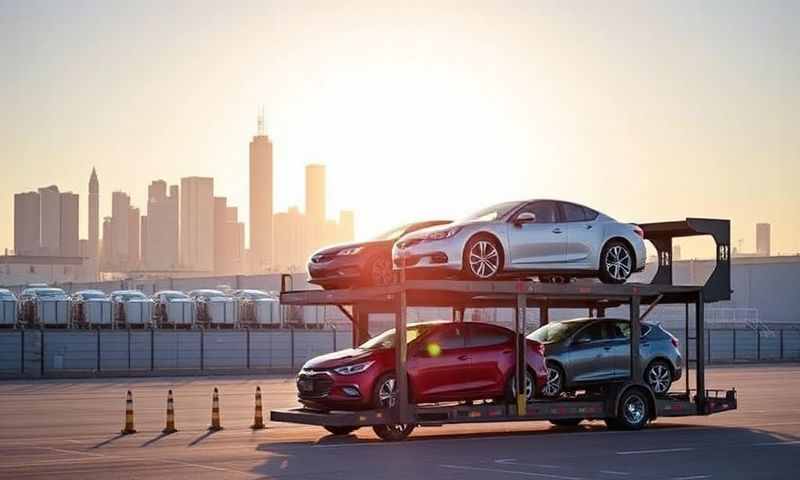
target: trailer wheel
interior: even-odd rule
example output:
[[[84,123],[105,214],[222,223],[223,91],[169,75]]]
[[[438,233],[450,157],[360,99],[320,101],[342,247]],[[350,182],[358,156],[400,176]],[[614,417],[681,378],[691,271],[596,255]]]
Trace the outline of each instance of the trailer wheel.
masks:
[[[357,426],[323,426],[327,431],[334,435],[347,435],[361,428]]]
[[[606,419],[607,426],[612,429],[638,430],[644,427],[651,415],[649,411],[649,402],[647,397],[639,389],[633,388],[626,391],[620,398],[617,417],[613,419]]]
[[[373,430],[378,437],[385,441],[401,441],[406,439],[412,432],[415,428],[415,425],[411,424],[393,424],[389,425],[379,425],[373,426]]]
[[[549,420],[552,425],[560,427],[574,427],[580,424],[583,419],[553,419]]]

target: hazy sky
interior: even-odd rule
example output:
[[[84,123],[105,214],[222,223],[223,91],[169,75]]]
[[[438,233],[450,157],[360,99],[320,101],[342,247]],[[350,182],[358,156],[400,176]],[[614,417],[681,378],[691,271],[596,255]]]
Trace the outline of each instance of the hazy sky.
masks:
[[[278,210],[303,203],[303,165],[318,162],[328,165],[328,216],[345,207],[357,210],[357,234],[364,237],[408,220],[460,216],[483,206],[507,199],[554,197],[583,202],[622,220],[640,222],[696,216],[729,217],[734,220],[733,244],[742,237],[745,250],[754,250],[754,224],[762,220],[773,224],[773,252],[800,252],[800,2],[732,1],[598,2],[332,2],[0,1],[0,249],[13,246],[13,193],[52,184],[81,194],[81,233],[86,236],[87,182],[92,166],[96,166],[101,183],[101,215],[110,215],[112,190],[128,191],[137,206],[144,207],[147,184],[158,177],[176,184],[183,175],[214,176],[216,194],[227,196],[247,220],[247,154],[259,106],[264,105],[268,132],[275,148],[275,203]]]

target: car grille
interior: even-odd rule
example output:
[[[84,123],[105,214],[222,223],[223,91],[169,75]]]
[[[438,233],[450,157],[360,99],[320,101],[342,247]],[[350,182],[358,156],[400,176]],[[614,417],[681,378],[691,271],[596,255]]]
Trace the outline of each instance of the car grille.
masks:
[[[301,372],[298,376],[297,383],[298,395],[302,398],[315,398],[324,397],[328,395],[334,383],[332,378],[327,373],[315,373],[311,374]]]

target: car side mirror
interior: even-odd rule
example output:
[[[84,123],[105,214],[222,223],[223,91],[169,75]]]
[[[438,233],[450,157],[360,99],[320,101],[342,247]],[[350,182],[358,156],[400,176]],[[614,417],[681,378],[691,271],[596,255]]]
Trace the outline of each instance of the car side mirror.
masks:
[[[535,223],[536,219],[535,213],[531,212],[522,212],[516,217],[514,221],[514,225],[519,226],[530,223]]]

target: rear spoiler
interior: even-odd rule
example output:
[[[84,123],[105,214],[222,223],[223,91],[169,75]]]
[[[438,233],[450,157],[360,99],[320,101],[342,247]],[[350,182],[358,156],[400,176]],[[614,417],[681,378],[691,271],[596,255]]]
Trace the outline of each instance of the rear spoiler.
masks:
[[[672,254],[673,238],[705,235],[709,235],[714,239],[716,246],[716,265],[702,289],[705,302],[713,302],[731,299],[730,251],[730,220],[697,218],[687,218],[682,221],[661,222],[642,224],[638,225],[644,232],[644,238],[650,240],[658,252],[658,270],[651,283],[661,285],[673,285]]]

